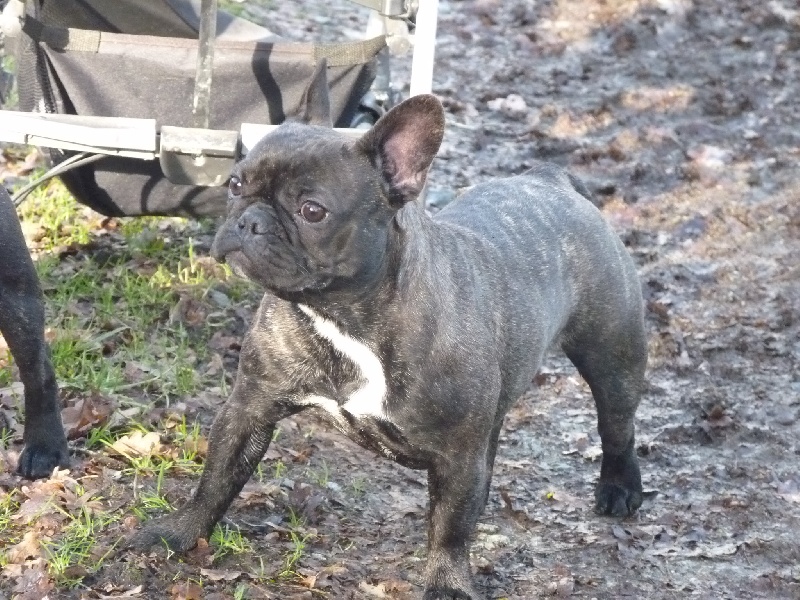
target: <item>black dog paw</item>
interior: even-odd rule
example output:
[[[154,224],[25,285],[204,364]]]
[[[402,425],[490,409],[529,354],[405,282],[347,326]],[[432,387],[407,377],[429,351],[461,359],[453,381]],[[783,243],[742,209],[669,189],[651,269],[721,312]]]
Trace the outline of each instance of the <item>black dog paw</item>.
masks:
[[[198,538],[204,537],[208,534],[197,526],[197,522],[175,513],[149,522],[140,530],[129,537],[124,544],[125,548],[136,551],[144,552],[156,546],[166,547],[175,552],[184,552],[196,546]]]
[[[18,474],[27,479],[36,479],[48,477],[51,475],[55,467],[68,468],[70,463],[66,442],[53,447],[40,443],[26,445],[19,458],[17,469]]]
[[[623,517],[631,515],[641,506],[643,499],[643,495],[641,491],[628,489],[617,484],[604,482],[600,482],[597,487],[595,493],[595,512],[604,515],[611,515],[615,517]]]
[[[435,588],[427,588],[424,594],[423,600],[480,600],[480,597],[473,591],[468,591],[446,587],[437,587]]]
[[[465,557],[461,561],[445,555],[438,556],[434,555],[429,561],[425,590],[423,600],[480,600],[484,597],[479,595],[472,586],[469,575],[469,567]]]

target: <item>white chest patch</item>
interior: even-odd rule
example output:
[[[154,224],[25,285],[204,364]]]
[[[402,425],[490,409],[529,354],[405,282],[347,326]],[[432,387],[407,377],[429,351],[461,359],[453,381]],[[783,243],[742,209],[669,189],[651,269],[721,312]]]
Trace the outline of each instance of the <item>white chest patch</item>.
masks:
[[[303,404],[319,406],[339,418],[342,408],[357,418],[369,416],[389,420],[384,410],[384,402],[387,390],[386,378],[382,363],[376,354],[365,344],[340,330],[336,323],[322,317],[306,305],[298,304],[299,308],[311,319],[317,334],[329,341],[335,350],[354,363],[360,373],[363,384],[354,392],[350,394],[346,402],[341,407],[332,399],[320,396],[310,396],[301,400]]]

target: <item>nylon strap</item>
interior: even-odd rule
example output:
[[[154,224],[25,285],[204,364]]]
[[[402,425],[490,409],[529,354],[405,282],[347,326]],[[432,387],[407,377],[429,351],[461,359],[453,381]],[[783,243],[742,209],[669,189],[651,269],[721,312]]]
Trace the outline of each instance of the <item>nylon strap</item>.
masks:
[[[62,51],[99,52],[102,32],[98,31],[49,26],[34,18],[28,16],[25,20],[22,29],[32,40],[44,43],[55,50]],[[314,61],[326,57],[329,67],[347,66],[367,63],[374,59],[375,55],[386,46],[386,36],[381,35],[364,41],[317,45],[313,46]]]
[[[67,51],[98,52],[101,36],[101,31],[56,27],[46,25],[34,18],[27,16],[24,21],[22,31],[34,41],[44,43],[55,50]]]
[[[329,67],[346,66],[357,64],[363,64],[372,61],[377,53],[386,46],[386,36],[383,35],[360,42],[349,42],[333,44],[318,45],[314,45],[314,58],[316,62],[322,58],[326,58]]]

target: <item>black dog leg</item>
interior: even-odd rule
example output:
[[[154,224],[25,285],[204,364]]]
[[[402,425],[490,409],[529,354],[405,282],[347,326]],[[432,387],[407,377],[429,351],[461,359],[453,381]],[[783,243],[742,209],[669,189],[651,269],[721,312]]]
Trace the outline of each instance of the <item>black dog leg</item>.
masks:
[[[625,338],[610,338],[609,343],[582,346],[580,350],[568,351],[568,355],[590,387],[596,404],[598,415],[598,429],[603,449],[600,479],[595,492],[595,512],[620,517],[630,515],[638,509],[643,499],[641,478],[634,443],[634,417],[644,386],[644,374],[646,362],[646,341],[643,330],[638,326],[633,326],[621,333]]]
[[[69,463],[67,443],[61,421],[56,378],[44,336],[44,311],[41,292],[34,266],[26,247],[14,206],[4,188],[0,187],[0,329],[17,364],[24,387],[25,411],[24,449],[20,457],[18,471],[22,476],[33,479],[48,476],[56,466],[67,467]]]
[[[198,488],[192,499],[177,511],[161,518],[148,522],[145,527],[131,538],[128,545],[136,549],[143,550],[155,545],[166,544],[173,550],[181,552],[193,548],[200,537],[208,538],[213,528],[250,477],[269,446],[277,419],[270,419],[263,405],[264,392],[260,388],[247,390],[245,385],[237,383],[230,397],[218,414],[211,429],[207,458]]]
[[[424,600],[478,600],[480,597],[470,584],[468,540],[483,509],[489,477],[485,456],[472,456],[454,457],[448,457],[429,469],[429,493],[430,499],[428,537],[428,557]]]

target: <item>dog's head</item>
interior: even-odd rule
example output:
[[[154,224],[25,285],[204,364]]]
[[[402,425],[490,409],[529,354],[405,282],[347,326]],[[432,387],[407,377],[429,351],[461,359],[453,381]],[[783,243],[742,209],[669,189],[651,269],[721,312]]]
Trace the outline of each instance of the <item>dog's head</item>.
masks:
[[[325,60],[321,62],[305,94],[300,120],[285,123],[259,141],[234,168],[229,183],[227,217],[215,238],[211,253],[218,261],[227,261],[238,275],[252,279],[280,296],[364,284],[377,276],[386,258],[388,240],[395,214],[405,203],[414,200],[422,190],[429,167],[441,143],[445,117],[440,103],[433,95],[414,96],[392,109],[358,140],[334,131],[330,126]]]

